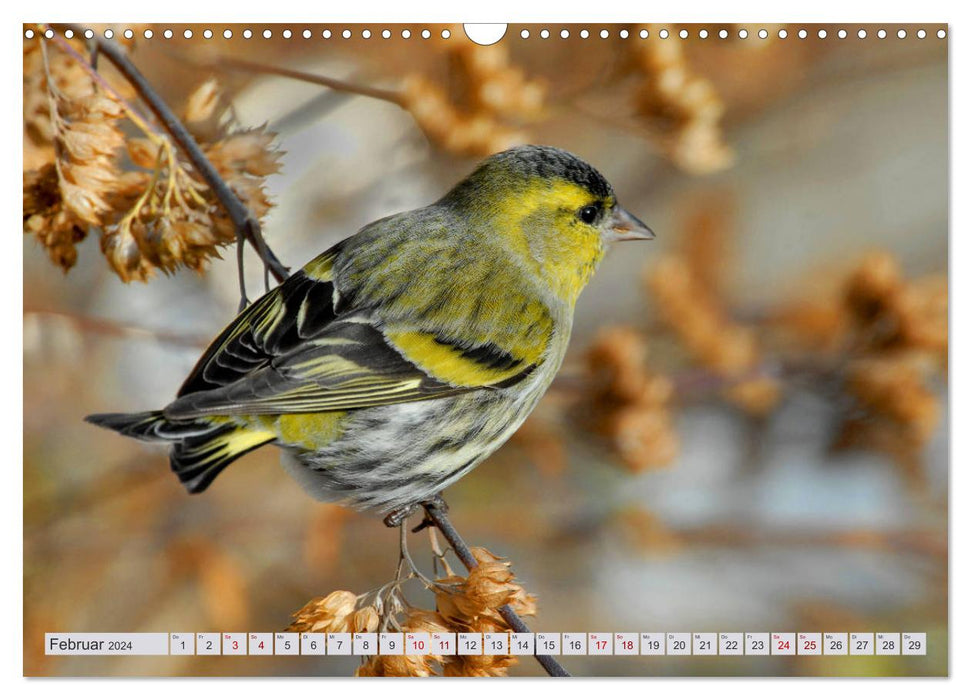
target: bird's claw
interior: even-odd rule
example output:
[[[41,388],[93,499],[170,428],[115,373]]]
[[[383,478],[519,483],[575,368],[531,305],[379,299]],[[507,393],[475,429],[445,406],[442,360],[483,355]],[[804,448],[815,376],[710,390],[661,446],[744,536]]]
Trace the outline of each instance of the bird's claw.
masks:
[[[398,527],[417,510],[418,506],[417,504],[412,504],[395,509],[392,511],[385,517],[383,521],[386,526],[390,528]]]
[[[384,519],[384,524],[390,528],[398,527],[410,517],[420,507],[426,510],[435,509],[443,513],[447,513],[449,509],[447,504],[441,494],[437,494],[423,501],[398,508],[390,512]],[[434,521],[426,515],[422,522],[411,531],[418,532],[426,528],[434,525]]]
[[[448,505],[440,493],[418,504],[427,510],[431,507],[438,510],[443,513],[447,513],[449,509]]]

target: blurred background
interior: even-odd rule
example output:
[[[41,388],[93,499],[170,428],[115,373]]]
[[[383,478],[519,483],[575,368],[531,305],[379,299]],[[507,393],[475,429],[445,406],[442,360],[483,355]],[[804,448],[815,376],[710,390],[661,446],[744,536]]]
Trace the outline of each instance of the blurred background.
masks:
[[[814,657],[564,657],[575,675],[938,675],[947,673],[948,471],[947,400],[948,112],[947,42],[937,25],[850,26],[811,25],[806,38],[782,25],[511,25],[497,46],[477,47],[455,26],[361,26],[285,25],[261,26],[209,25],[133,25],[132,59],[169,104],[182,109],[207,79],[216,77],[240,125],[277,132],[282,171],[264,178],[273,205],[264,219],[265,237],[284,263],[294,268],[375,218],[433,202],[488,153],[522,142],[548,143],[575,152],[607,175],[623,204],[657,232],[656,241],[613,249],[579,303],[570,355],[548,396],[509,444],[446,493],[454,523],[466,540],[508,558],[525,589],[539,598],[533,630],[556,632],[926,631],[928,656]],[[24,651],[28,675],[351,675],[357,658],[44,657],[43,633],[57,631],[276,631],[309,599],[340,589],[363,593],[392,580],[398,537],[375,517],[312,501],[281,470],[276,448],[262,448],[231,466],[205,494],[189,497],[170,473],[166,454],[83,423],[87,413],[152,409],[168,403],[206,344],[235,314],[238,292],[233,248],[200,275],[185,269],[125,285],[104,260],[93,228],[68,266],[35,229],[24,236]],[[48,154],[25,116],[25,174]],[[281,68],[343,81],[336,89],[272,72]],[[247,281],[251,292],[263,288],[259,261],[247,250]],[[431,569],[427,538],[412,535],[412,554]],[[25,42],[25,103],[38,84]],[[540,675],[539,665],[525,658],[509,674]]]

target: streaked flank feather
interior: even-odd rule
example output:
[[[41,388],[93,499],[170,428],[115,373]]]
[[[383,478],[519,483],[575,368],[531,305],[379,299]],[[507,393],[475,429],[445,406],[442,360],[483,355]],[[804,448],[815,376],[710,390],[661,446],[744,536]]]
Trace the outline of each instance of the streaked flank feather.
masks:
[[[270,441],[284,449],[286,469],[315,497],[383,511],[408,507],[441,491],[492,453],[521,425],[551,382],[567,349],[575,301],[602,258],[608,240],[649,237],[646,227],[617,205],[612,189],[599,173],[576,157],[553,148],[530,146],[496,154],[434,205],[378,220],[324,253],[244,310],[211,344],[183,384],[175,400],[159,412],[90,416],[89,421],[139,439],[171,444],[171,465],[190,492],[203,491],[232,460]]]

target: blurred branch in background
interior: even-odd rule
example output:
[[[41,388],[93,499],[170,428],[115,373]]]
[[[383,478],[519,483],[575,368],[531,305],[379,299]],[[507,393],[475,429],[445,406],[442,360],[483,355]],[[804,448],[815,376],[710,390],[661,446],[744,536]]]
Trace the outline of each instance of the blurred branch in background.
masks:
[[[212,339],[208,337],[187,335],[163,330],[150,329],[128,324],[119,323],[106,319],[85,316],[54,310],[23,309],[25,326],[32,323],[68,323],[82,333],[90,333],[121,337],[130,337],[203,350]]]
[[[457,80],[462,84],[464,97],[454,102],[446,88],[420,74],[407,75],[398,90],[389,90],[321,75],[235,58],[221,58],[203,65],[210,68],[279,76],[325,87],[335,91],[381,100],[398,106],[408,112],[431,143],[461,155],[484,156],[527,141],[528,137],[513,125],[517,122],[537,121],[542,113],[546,89],[542,82],[525,78],[522,71],[512,65],[506,47],[496,46],[487,49],[465,42],[439,42],[437,48],[445,53],[458,73]]]

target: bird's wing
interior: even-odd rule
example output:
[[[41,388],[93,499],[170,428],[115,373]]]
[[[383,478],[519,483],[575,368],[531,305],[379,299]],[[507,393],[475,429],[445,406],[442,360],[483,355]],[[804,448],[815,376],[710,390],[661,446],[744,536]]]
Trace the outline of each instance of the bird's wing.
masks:
[[[180,397],[229,385],[269,365],[274,358],[291,350],[321,331],[336,318],[334,286],[332,272],[333,261],[340,252],[341,244],[337,244],[311,262],[302,270],[292,275],[282,284],[251,304],[212,342],[182,385],[176,396]]]
[[[508,387],[528,376],[539,363],[543,348],[523,358],[490,342],[462,344],[409,320],[379,318],[374,310],[358,309],[335,310],[335,295],[326,253],[246,310],[209,348],[183,387],[177,399],[165,409],[166,416],[179,419],[211,415],[252,415],[343,411],[441,397],[479,389]]]

